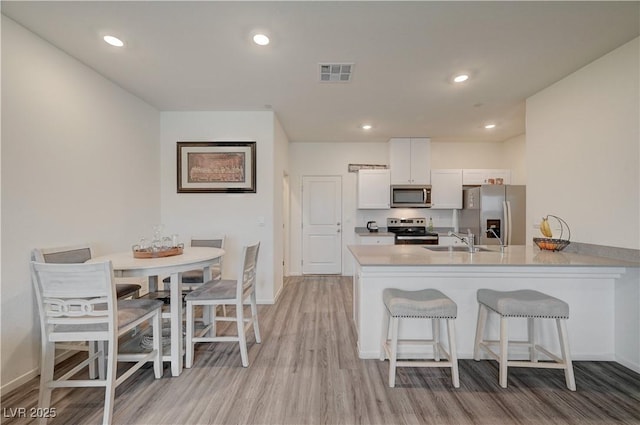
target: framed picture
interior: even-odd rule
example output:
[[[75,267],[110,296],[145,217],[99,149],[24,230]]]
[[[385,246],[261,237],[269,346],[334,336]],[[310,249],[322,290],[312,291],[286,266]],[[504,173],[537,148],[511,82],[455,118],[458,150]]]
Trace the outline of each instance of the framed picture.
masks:
[[[256,193],[256,142],[177,142],[177,193]]]

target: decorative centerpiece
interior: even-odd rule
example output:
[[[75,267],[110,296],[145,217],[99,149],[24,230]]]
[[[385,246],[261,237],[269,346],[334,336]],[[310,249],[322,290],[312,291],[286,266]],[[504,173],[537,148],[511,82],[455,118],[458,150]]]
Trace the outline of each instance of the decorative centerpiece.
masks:
[[[163,230],[163,225],[156,225],[154,228],[154,237],[150,244],[145,238],[141,238],[139,243],[132,246],[132,249],[134,258],[158,258],[179,255],[183,254],[184,244],[178,242],[178,235],[174,233],[171,237],[167,236],[162,236]]]
[[[570,229],[567,223],[561,218],[554,215],[548,215],[543,217],[540,226],[540,231],[546,237],[542,238],[533,238],[534,243],[542,250],[555,251],[560,251],[570,244]],[[548,220],[551,216],[560,223],[560,235],[558,239],[553,238],[553,234]],[[566,229],[568,234],[567,239],[563,239],[564,231]]]

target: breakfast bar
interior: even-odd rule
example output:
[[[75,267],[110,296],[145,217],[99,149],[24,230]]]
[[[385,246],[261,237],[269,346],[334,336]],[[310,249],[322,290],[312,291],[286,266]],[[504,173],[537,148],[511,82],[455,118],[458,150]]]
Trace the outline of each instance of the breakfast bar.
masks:
[[[360,358],[379,358],[383,314],[382,291],[386,288],[413,290],[432,288],[439,289],[458,304],[458,316],[456,321],[458,358],[472,358],[474,337],[478,310],[476,291],[480,288],[499,290],[534,289],[565,300],[570,305],[569,342],[574,360],[614,360],[635,371],[640,371],[640,285],[638,281],[640,263],[567,252],[544,251],[532,246],[508,246],[502,254],[496,246],[472,253],[452,250],[434,251],[425,246],[409,245],[350,245],[349,249],[355,261],[353,281],[353,317],[358,335],[358,352]],[[418,338],[431,331],[421,328],[419,323],[411,323],[398,331],[404,339]],[[553,321],[544,321],[541,342],[558,349]],[[510,331],[515,338],[526,337],[526,320],[516,321]]]

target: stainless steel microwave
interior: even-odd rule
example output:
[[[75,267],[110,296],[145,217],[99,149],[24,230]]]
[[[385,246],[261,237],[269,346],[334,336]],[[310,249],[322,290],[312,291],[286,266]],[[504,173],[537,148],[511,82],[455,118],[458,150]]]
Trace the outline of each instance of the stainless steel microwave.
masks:
[[[431,185],[391,185],[390,189],[391,207],[394,208],[431,208]]]

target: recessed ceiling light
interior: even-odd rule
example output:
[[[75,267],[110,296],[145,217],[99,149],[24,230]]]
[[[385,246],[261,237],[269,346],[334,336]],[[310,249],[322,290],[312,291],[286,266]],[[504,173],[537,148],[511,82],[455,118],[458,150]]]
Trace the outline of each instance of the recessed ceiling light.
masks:
[[[124,42],[115,36],[107,35],[103,37],[103,40],[107,43],[115,47],[120,47],[124,46]]]
[[[257,34],[253,36],[253,41],[257,44],[261,46],[264,46],[269,44],[270,42],[269,37],[264,34]]]
[[[469,79],[469,75],[465,74],[461,74],[456,76],[455,76],[453,80],[454,82],[459,83],[463,82]]]
[[[492,129],[496,127],[496,124],[487,124],[483,127],[486,129]]]
[[[370,124],[365,124],[361,125],[361,127],[363,130],[370,130],[372,129],[372,125]]]

